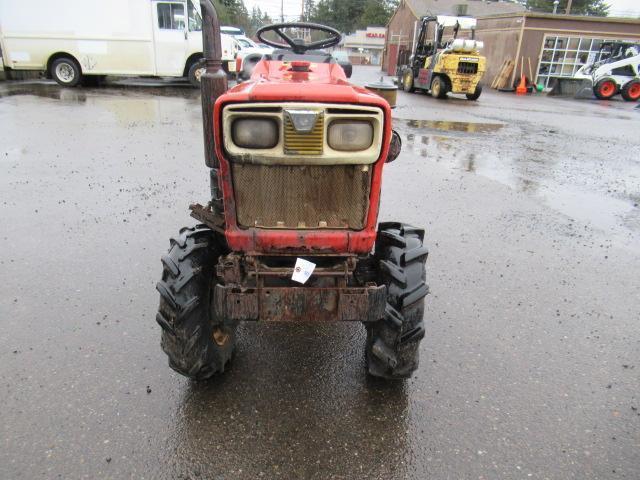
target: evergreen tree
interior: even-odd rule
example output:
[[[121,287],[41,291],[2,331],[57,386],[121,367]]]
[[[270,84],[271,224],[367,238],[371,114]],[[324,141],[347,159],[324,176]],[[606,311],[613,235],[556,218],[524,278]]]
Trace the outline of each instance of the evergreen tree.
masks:
[[[607,16],[609,11],[610,7],[605,0],[573,0],[572,2],[570,14],[578,15]],[[553,0],[521,0],[521,3],[526,6],[529,10],[541,12],[553,12]],[[560,0],[559,4],[557,8],[557,13],[565,13],[568,0]]]
[[[246,31],[250,30],[249,14],[243,0],[213,0],[220,19],[221,25],[234,26],[242,28]]]
[[[309,11],[310,14],[308,20],[318,23],[325,24],[339,30],[344,33],[351,33],[360,28],[364,28],[368,26],[385,26],[394,12],[398,5],[398,0],[319,0]]]
[[[305,22],[312,22],[316,15],[316,5],[314,0],[306,0],[304,4],[304,6],[303,15],[301,20]]]
[[[254,6],[252,10],[251,14],[249,18],[249,27],[247,30],[247,36],[253,36],[259,27],[273,23],[272,19],[269,16],[266,12],[263,12],[259,6]]]
[[[357,28],[365,28],[368,26],[377,26],[381,27],[386,25],[392,15],[397,7],[397,2],[374,0],[367,0],[362,14],[357,23]]]

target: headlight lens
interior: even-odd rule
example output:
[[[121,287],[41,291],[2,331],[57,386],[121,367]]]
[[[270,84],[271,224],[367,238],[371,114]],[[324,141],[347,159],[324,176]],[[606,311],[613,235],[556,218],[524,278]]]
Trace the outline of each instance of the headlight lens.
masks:
[[[275,147],[278,142],[278,127],[277,123],[274,119],[266,118],[242,118],[234,121],[231,128],[233,141],[238,147],[252,149],[266,149]]]
[[[364,120],[338,120],[331,123],[328,133],[328,142],[330,147],[335,150],[344,151],[357,151],[364,150],[370,147],[373,142],[373,127],[370,121]]]

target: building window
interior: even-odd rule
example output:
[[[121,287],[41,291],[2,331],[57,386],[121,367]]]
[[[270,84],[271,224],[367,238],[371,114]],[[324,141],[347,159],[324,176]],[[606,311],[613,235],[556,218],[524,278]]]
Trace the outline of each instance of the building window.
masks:
[[[573,77],[579,68],[588,63],[600,60],[602,53],[600,49],[603,41],[608,41],[623,40],[611,38],[607,39],[587,37],[573,37],[546,35],[543,41],[543,47],[537,76],[536,83],[548,87],[550,79],[560,77],[562,78]]]

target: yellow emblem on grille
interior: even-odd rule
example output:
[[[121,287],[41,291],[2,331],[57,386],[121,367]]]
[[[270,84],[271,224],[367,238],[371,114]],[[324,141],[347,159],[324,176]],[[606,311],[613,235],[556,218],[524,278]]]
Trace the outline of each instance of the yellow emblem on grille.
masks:
[[[318,111],[313,128],[307,132],[301,132],[297,131],[293,123],[291,116],[285,113],[284,118],[284,151],[286,154],[299,155],[321,155],[323,151],[324,119],[324,112]]]

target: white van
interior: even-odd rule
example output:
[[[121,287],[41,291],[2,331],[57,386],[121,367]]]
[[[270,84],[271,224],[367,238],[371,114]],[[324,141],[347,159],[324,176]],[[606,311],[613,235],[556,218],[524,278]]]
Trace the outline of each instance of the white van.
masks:
[[[0,0],[0,43],[5,69],[20,70],[41,70],[63,86],[75,86],[86,76],[122,75],[188,77],[193,84],[197,85],[201,68],[198,61],[202,58],[202,22],[198,0],[34,0],[24,1]],[[235,72],[235,56],[237,49],[232,36],[222,35],[223,68],[228,72]]]

